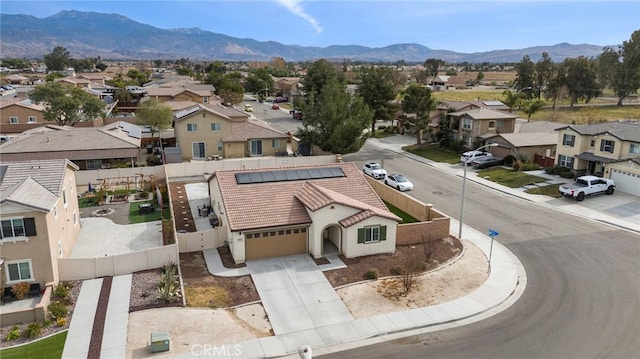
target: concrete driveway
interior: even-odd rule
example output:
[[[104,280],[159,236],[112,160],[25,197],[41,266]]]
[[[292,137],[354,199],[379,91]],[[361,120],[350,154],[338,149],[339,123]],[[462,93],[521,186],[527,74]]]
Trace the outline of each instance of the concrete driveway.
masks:
[[[308,254],[290,256],[247,261],[247,266],[262,301],[263,306],[269,318],[275,335],[290,333],[313,328],[351,321],[353,318],[333,288],[317,265]]]

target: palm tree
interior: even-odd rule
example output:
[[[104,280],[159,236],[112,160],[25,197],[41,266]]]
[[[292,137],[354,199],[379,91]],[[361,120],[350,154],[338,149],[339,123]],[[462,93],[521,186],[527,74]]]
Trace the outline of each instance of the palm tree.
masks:
[[[522,110],[526,115],[527,113],[527,121],[529,122],[532,115],[542,108],[545,104],[544,101],[540,100],[521,100],[519,103]]]

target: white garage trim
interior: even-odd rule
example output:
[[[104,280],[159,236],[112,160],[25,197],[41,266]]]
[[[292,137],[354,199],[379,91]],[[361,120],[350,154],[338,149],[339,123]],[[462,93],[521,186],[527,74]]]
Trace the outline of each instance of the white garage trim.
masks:
[[[640,175],[628,172],[618,169],[611,169],[611,174],[610,178],[614,180],[616,185],[616,190],[619,191],[631,194],[636,196],[640,196]]]

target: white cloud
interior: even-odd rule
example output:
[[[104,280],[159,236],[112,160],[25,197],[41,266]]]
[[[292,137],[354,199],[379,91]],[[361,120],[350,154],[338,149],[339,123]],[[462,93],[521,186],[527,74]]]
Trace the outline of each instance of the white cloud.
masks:
[[[317,33],[321,33],[323,30],[316,19],[307,13],[305,11],[301,5],[302,1],[298,0],[277,0],[278,4],[279,3],[290,11],[295,15],[300,17],[307,21],[316,31]]]

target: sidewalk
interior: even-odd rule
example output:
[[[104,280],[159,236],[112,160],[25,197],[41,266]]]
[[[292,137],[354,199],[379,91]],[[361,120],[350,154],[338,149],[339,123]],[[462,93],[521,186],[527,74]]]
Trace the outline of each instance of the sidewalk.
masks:
[[[394,312],[327,325],[322,325],[271,336],[230,344],[220,345],[217,349],[194,354],[190,353],[155,355],[164,358],[184,358],[203,357],[212,358],[227,357],[233,353],[242,358],[258,358],[283,357],[298,358],[298,349],[304,345],[309,345],[317,355],[345,350],[388,340],[393,337],[399,337],[443,329],[481,320],[505,310],[519,298],[526,286],[526,273],[519,260],[498,242],[494,241],[492,251],[490,239],[484,234],[464,225],[463,238],[473,243],[488,257],[491,249],[491,270],[487,281],[479,288],[465,296],[443,304]],[[229,270],[223,267],[216,252],[210,252],[207,258],[216,262],[207,265],[215,274],[230,275]],[[450,233],[457,233],[459,222],[451,219]],[[216,343],[208,343],[213,348]]]

